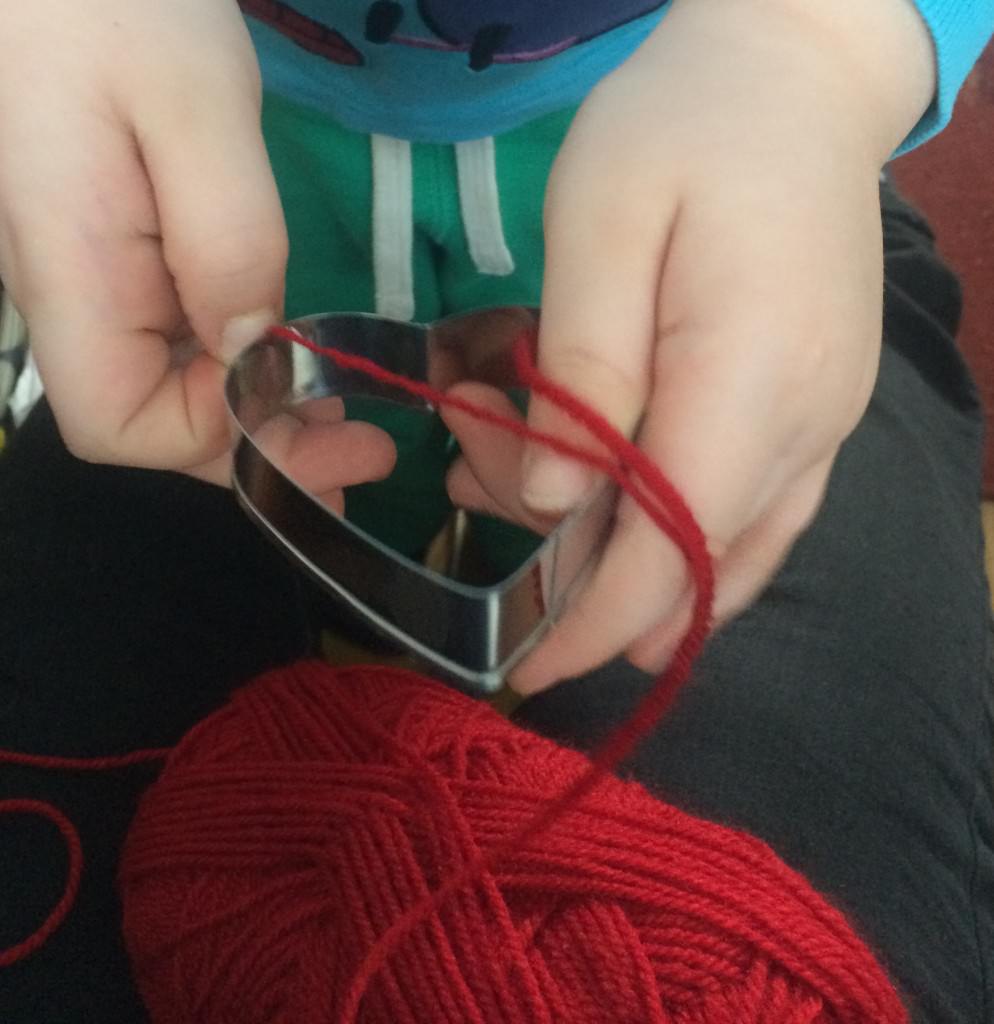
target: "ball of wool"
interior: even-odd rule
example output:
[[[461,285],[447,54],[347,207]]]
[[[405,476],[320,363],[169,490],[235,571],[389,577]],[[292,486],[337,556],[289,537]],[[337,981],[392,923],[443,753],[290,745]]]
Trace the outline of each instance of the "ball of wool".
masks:
[[[367,666],[336,670],[319,663],[304,663],[264,676],[195,728],[170,756],[164,772],[143,800],[126,843],[120,874],[125,939],[138,983],[154,1024],[339,1024],[349,992],[367,957],[389,926],[479,855],[497,851],[484,870],[432,908],[399,939],[367,982],[354,1018],[367,1024],[553,1024],[664,1024],[868,1024],[905,1021],[902,1005],[877,962],[843,917],[757,838],[684,814],[634,783],[609,776],[530,843],[506,848],[506,840],[591,766],[588,759],[516,727],[486,706],[411,672]]]

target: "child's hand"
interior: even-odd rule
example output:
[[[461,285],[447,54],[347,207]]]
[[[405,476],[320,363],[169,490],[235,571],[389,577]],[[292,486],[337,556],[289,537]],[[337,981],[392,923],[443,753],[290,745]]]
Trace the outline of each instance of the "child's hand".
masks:
[[[280,314],[286,247],[284,222],[259,127],[260,84],[255,56],[235,0],[34,0],[6,5],[0,26],[3,55],[0,66],[0,276],[30,323],[32,343],[53,409],[70,449],[86,459],[188,470],[206,478],[226,481],[229,440],[222,394],[222,336],[232,320],[249,314],[257,329]],[[228,342],[247,341],[253,325],[229,328]],[[194,335],[210,355],[189,344]]]
[[[547,266],[539,353],[541,368],[637,438],[686,498],[710,540],[718,574],[716,619],[726,621],[754,599],[818,509],[837,450],[865,411],[877,371],[882,319],[882,255],[878,192],[878,170],[925,111],[934,88],[930,39],[909,0],[674,0],[674,8],[645,47],[594,92],[581,111],[553,171],[547,202]],[[517,672],[516,687],[531,692],[625,652],[636,665],[655,672],[666,662],[687,621],[690,597],[680,554],[628,500],[622,500],[607,552],[587,589],[554,632]],[[588,482],[572,463],[550,462],[537,450],[522,484],[526,505],[545,511],[569,507]],[[570,430],[548,406],[535,402],[530,420],[536,427]]]

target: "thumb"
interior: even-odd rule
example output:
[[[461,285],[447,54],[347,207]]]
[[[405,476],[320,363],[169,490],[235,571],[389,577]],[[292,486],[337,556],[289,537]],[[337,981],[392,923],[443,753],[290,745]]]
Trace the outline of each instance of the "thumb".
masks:
[[[151,111],[151,120],[139,117],[156,129],[140,141],[158,210],[165,262],[174,278],[181,305],[193,332],[210,353],[227,362],[281,316],[288,247],[285,221],[261,131],[259,91],[243,75],[217,76],[210,81],[209,100],[185,102],[172,95],[167,109]]]
[[[572,150],[569,138],[550,182],[546,205],[546,265],[537,361],[541,372],[602,414],[611,424],[629,437],[635,430],[651,390],[651,369],[662,225],[651,222],[637,198],[639,191],[618,186],[615,170],[598,154]],[[578,463],[533,444],[526,451],[521,499],[534,511],[546,513],[564,512],[587,494],[593,483],[592,472]],[[528,425],[597,449],[585,431],[548,402],[537,397],[530,402]]]

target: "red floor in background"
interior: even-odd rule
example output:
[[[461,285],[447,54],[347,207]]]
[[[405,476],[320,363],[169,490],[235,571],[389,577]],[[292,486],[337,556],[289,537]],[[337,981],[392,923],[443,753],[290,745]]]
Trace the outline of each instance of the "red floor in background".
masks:
[[[894,163],[892,170],[899,187],[928,217],[937,234],[940,249],[963,277],[965,312],[961,342],[985,401],[989,431],[985,472],[985,493],[994,498],[994,44],[991,45],[965,86],[952,123],[937,139]]]

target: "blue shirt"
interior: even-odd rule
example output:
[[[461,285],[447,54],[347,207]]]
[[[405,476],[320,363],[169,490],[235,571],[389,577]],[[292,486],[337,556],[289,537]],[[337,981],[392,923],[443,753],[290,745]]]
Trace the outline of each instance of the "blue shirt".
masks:
[[[669,3],[663,0],[345,0],[239,0],[259,53],[266,89],[322,111],[349,129],[418,141],[452,142],[498,134],[546,113],[579,103],[599,80],[625,60],[660,22]],[[902,148],[910,148],[937,132],[949,119],[957,93],[994,28],[994,0],[919,0],[918,7],[935,41],[938,76],[936,102]]]

